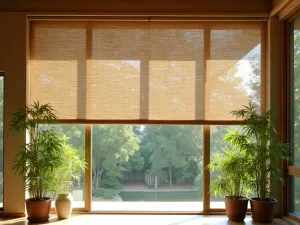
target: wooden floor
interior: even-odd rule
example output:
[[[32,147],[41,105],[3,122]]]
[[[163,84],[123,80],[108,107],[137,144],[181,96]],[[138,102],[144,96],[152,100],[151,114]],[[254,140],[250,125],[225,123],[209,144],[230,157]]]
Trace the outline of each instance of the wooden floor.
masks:
[[[226,216],[214,216],[180,215],[89,215],[75,215],[68,219],[62,220],[58,220],[54,215],[50,218],[48,222],[42,223],[37,223],[40,224],[67,225],[128,225],[191,225],[252,225],[259,225],[262,223],[256,223],[252,221],[251,217],[247,217],[243,222],[235,222],[228,220]],[[16,219],[0,219],[0,225],[24,225],[31,224],[24,218],[20,218]],[[292,225],[284,220],[278,219],[274,219],[272,225]]]

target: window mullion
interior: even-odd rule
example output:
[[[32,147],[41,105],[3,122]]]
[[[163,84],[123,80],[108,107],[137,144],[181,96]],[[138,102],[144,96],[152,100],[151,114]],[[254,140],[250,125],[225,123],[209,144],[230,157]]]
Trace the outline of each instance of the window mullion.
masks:
[[[92,155],[92,125],[85,125],[85,158],[86,162],[85,177],[85,181],[84,186],[85,184],[85,190],[84,194],[85,198],[85,210],[87,211],[91,211],[92,190],[92,163],[91,159]]]
[[[210,127],[211,126],[208,125],[204,126],[203,139],[203,150],[204,148],[203,155],[203,212],[208,212],[210,209],[210,173],[208,169],[207,171],[207,167],[210,162]]]
[[[92,197],[92,143],[92,125],[90,124],[86,124],[85,127],[85,157],[86,161],[85,178],[85,190],[84,194],[85,198],[85,210],[87,211],[91,211]],[[88,81],[91,71],[92,48],[93,34],[93,29],[92,24],[88,24],[86,27],[86,60],[87,58],[86,67],[85,81],[86,87],[86,93],[85,97],[86,99],[86,104],[89,102],[89,88],[88,86],[89,82]],[[86,115],[87,114],[86,109],[90,106],[86,105],[85,110]]]

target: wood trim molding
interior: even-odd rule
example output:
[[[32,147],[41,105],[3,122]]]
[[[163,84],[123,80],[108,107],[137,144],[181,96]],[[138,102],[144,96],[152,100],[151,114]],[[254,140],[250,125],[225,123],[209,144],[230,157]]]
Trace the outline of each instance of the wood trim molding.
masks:
[[[28,14],[27,16],[28,20],[35,20],[42,21],[40,20],[55,21],[77,20],[80,21],[207,21],[223,21],[221,20],[230,21],[268,21],[269,15],[268,13],[234,14],[235,13],[219,14],[173,14],[166,14],[162,15],[158,14],[156,15],[152,14],[146,15],[130,15],[110,14],[88,13],[84,13],[80,15],[71,13],[55,13],[51,14]]]
[[[213,17],[211,16],[201,17],[203,16],[185,17],[174,17],[158,16],[152,17],[154,16],[149,17],[149,21],[242,21],[251,21],[249,22],[253,21],[253,22],[257,21],[261,21],[265,22],[268,21],[269,17],[264,15],[262,16],[257,15],[249,16],[248,17],[244,15],[245,16],[235,16],[231,15],[227,16],[220,16],[214,15]]]
[[[267,104],[267,90],[267,84],[266,86],[267,80],[267,56],[268,52],[267,51],[268,39],[267,41],[268,35],[268,29],[267,24],[262,24],[261,33],[261,53],[260,51],[261,57],[261,88],[260,92],[261,96],[261,113],[265,114],[264,113],[266,112]]]
[[[203,120],[97,120],[71,119],[65,119],[61,120],[56,120],[54,124],[140,124],[144,125],[151,124],[157,124],[176,125],[227,125],[242,125],[244,121],[228,120],[221,121]],[[47,124],[47,122],[45,121],[41,121],[41,123],[43,123]]]
[[[270,16],[273,16],[278,15],[279,19],[281,20],[285,20],[292,16],[296,11],[300,9],[300,0],[283,0],[270,12]]]
[[[1,217],[10,218],[24,217],[27,215],[24,213],[7,213],[4,212],[0,213],[0,215]]]
[[[81,214],[89,214],[94,215],[92,214],[105,215],[206,215],[226,215],[225,209],[221,210],[223,211],[211,211],[207,212],[199,211],[161,211],[162,212],[156,211],[94,211],[94,210],[89,212],[87,211],[80,212],[78,211],[72,211],[72,215]],[[249,215],[249,212],[247,212],[247,215]]]
[[[298,225],[300,221],[300,218],[295,215],[296,214],[290,213],[289,212],[288,216],[282,218],[287,221],[293,225]]]
[[[282,24],[282,51],[281,58],[282,64],[281,81],[283,86],[282,89],[281,93],[282,97],[282,102],[281,107],[282,111],[280,120],[281,126],[281,139],[285,142],[290,143],[290,139],[288,137],[289,124],[287,123],[288,119],[287,119],[289,114],[288,103],[288,97],[290,96],[288,86],[289,85],[288,80],[288,75],[286,75],[289,67],[288,61],[289,55],[289,45],[286,44],[289,43],[288,32],[288,26],[287,21],[283,21]],[[288,213],[288,190],[289,186],[285,184],[282,188],[282,194],[281,192],[282,198],[282,215],[287,215]],[[283,172],[283,177],[287,184],[288,180],[288,174],[286,169],[289,163],[285,160],[281,160],[280,166]]]
[[[292,2],[286,6],[278,15],[280,20],[284,20],[289,18],[290,17],[300,9],[300,0],[292,0],[294,1],[290,1]]]
[[[270,16],[274,16],[276,15],[284,9],[292,0],[281,0],[272,10],[270,13]]]
[[[298,167],[292,166],[288,166],[288,174],[292,176],[300,177],[300,168]]]

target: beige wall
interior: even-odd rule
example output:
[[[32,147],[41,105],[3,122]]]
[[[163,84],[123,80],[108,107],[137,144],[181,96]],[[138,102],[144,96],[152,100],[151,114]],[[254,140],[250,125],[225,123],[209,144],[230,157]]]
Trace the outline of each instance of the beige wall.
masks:
[[[26,21],[24,13],[0,13],[0,71],[5,71],[4,106],[4,194],[5,192],[4,199],[5,211],[8,212],[20,213],[24,212],[24,189],[20,177],[14,174],[11,170],[11,163],[15,155],[19,150],[19,146],[25,142],[25,134],[15,134],[9,131],[10,114],[14,112],[18,108],[24,107],[26,103]]]
[[[26,104],[26,39],[27,19],[26,14],[35,15],[41,15],[47,12],[82,12],[77,14],[84,14],[86,13],[115,15],[132,14],[154,15],[161,14],[180,14],[187,15],[209,13],[217,14],[224,13],[244,14],[253,13],[265,13],[269,12],[272,5],[272,0],[245,0],[241,1],[231,0],[189,0],[185,1],[181,0],[150,0],[146,1],[138,0],[134,0],[130,1],[126,0],[85,0],[83,5],[81,0],[57,0],[45,1],[41,0],[37,1],[27,0],[2,0],[0,3],[0,71],[5,71],[5,79],[4,142],[4,209],[6,213],[23,213],[25,209],[24,204],[24,188],[19,176],[14,174],[11,170],[11,162],[18,151],[20,145],[25,143],[25,134],[15,134],[9,131],[10,114],[14,112],[17,108],[23,108]]]

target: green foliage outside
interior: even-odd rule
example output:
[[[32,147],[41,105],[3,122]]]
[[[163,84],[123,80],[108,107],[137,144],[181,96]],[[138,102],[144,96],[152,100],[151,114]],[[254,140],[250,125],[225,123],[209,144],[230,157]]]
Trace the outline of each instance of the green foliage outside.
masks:
[[[158,174],[161,184],[168,183],[169,185],[175,183],[188,183],[192,186],[195,186],[195,182],[198,178],[197,186],[201,192],[202,188],[202,159],[203,137],[202,126],[162,126],[158,125],[148,126],[112,125],[95,125],[93,128],[93,150],[93,190],[97,190],[100,188],[108,188],[116,191],[122,188],[121,180],[124,172],[139,171],[144,171],[149,168],[153,174]],[[57,124],[50,127],[58,134],[61,139],[65,134],[68,138],[68,145],[72,146],[76,149],[80,159],[84,159],[84,126],[80,125],[63,125]],[[81,178],[78,184],[74,185],[83,190],[83,174],[81,174]],[[161,142],[169,139],[166,146]],[[152,147],[157,144],[160,151]]]
[[[92,196],[96,197],[100,197],[106,199],[111,199],[118,193],[115,190],[103,188],[99,188],[97,189],[93,189],[92,194]]]
[[[292,121],[293,129],[293,134],[292,139],[291,141],[293,154],[292,155],[292,165],[294,165],[298,167],[300,166],[300,97],[299,99],[300,93],[300,30],[295,29],[294,32],[294,47],[293,52],[294,62],[293,69],[294,67],[293,75],[294,83],[294,87],[290,87],[292,88],[290,89],[294,91],[294,100],[293,98],[294,109],[292,112],[294,118],[291,118],[295,121]],[[294,187],[294,191],[292,194],[294,195],[292,201],[293,202],[292,207],[292,211],[299,212],[300,212],[300,185],[299,178],[295,178]]]
[[[99,185],[101,186],[99,187],[114,189],[119,189],[123,186],[119,183],[121,182],[117,179],[112,179],[112,178],[110,179],[104,179],[100,180]]]
[[[201,196],[202,198],[203,190],[203,174],[198,174],[200,175],[196,176],[194,181],[195,185],[195,186],[199,192],[200,194],[201,192]]]
[[[159,176],[160,184],[166,184],[170,185],[186,183],[195,188],[202,194],[203,162],[203,130],[202,126],[165,126],[157,125],[141,126],[119,125],[94,125],[93,130],[93,190],[97,190],[100,188],[110,189],[109,193],[115,193],[123,187],[121,182],[124,171],[144,171],[148,169],[154,174]],[[80,158],[84,160],[84,125],[63,125],[57,124],[50,127],[62,138],[65,134],[68,138],[68,145],[73,146]],[[212,137],[217,138],[222,138],[227,132],[226,126],[217,126],[218,129],[212,130]],[[84,183],[84,177],[82,172],[79,182],[74,183],[74,188],[79,189],[83,189]],[[222,148],[221,144],[214,146],[218,153]],[[98,187],[96,184],[96,176],[98,172],[102,172],[98,180]],[[167,145],[163,143],[167,140]]]
[[[203,137],[202,126],[163,126],[160,125],[156,126],[146,126],[143,132],[142,141],[143,145],[141,146],[142,156],[146,154],[146,159],[150,160],[144,164],[150,166],[152,173],[159,176],[164,181],[168,181],[169,185],[172,186],[174,182],[189,182],[193,183],[197,176],[202,173]]]
[[[92,160],[93,184],[94,188],[98,189],[101,180],[104,174],[106,179],[120,179],[125,171],[130,157],[134,155],[139,149],[140,139],[134,134],[133,129],[131,125],[94,125],[93,128],[93,139]]]

